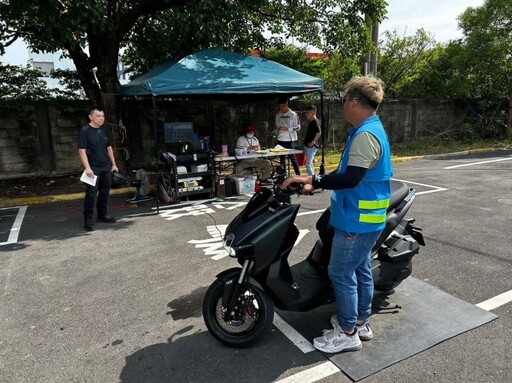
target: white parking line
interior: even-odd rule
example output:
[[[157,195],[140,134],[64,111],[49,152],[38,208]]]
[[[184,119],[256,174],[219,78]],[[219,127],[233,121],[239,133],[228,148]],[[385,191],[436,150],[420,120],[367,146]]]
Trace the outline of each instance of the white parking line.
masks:
[[[317,381],[328,376],[338,373],[341,370],[333,363],[329,361],[290,376],[275,382],[278,383],[312,383]]]
[[[0,242],[0,246],[15,243],[17,242],[22,223],[27,209],[27,206],[22,206],[18,207],[6,208],[1,208],[0,210],[18,209],[18,212],[14,221],[12,227],[10,231],[9,236],[6,242]]]
[[[490,311],[499,307],[507,303],[512,302],[512,290],[510,290],[506,292],[494,297],[480,303],[476,305],[478,307],[483,309],[487,311]]]
[[[456,165],[442,168],[445,170],[455,169],[457,168],[471,166],[489,163],[505,161],[512,160],[512,157],[508,157],[510,158],[503,158],[491,160],[475,162],[473,163],[469,163],[458,165]]]
[[[424,191],[420,192],[417,192],[416,195],[420,195],[449,190],[445,188],[432,185],[415,182],[407,180],[403,180],[395,178],[393,178],[393,180],[400,181],[405,183],[408,185],[410,184],[417,185],[430,188],[431,190]]]
[[[308,353],[315,350],[312,344],[307,340],[298,332],[278,315],[277,313],[274,313],[274,317],[273,324],[295,345],[304,353]]]

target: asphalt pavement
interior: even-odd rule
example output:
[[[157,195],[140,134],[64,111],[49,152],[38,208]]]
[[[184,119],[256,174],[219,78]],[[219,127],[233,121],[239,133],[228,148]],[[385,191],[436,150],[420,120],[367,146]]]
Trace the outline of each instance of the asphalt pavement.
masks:
[[[0,382],[13,382],[351,382],[349,378],[320,352],[302,352],[278,326],[253,348],[237,350],[225,347],[210,336],[202,319],[201,310],[203,294],[219,272],[238,264],[224,253],[217,238],[222,230],[245,206],[246,198],[164,208],[156,215],[153,201],[138,205],[126,203],[133,193],[111,195],[111,214],[119,219],[116,224],[98,223],[96,231],[88,233],[83,230],[81,199],[52,199],[52,203],[14,201],[0,209]],[[510,359],[512,352],[511,256],[510,224],[512,217],[512,151],[497,151],[484,153],[461,153],[448,156],[425,157],[395,164],[395,178],[404,180],[419,192],[409,215],[423,231],[427,245],[414,260],[413,277],[472,305],[479,305],[499,316],[496,320],[447,340],[365,378],[361,382],[512,382]],[[329,201],[329,193],[325,191],[310,197],[293,197],[302,206],[296,224],[303,236],[289,258],[292,264],[306,257],[316,240],[314,224]]]

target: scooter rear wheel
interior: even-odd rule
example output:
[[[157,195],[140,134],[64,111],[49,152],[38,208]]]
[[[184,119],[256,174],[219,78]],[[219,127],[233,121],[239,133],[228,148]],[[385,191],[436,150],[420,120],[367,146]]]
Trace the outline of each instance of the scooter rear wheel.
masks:
[[[226,309],[222,304],[222,299],[224,288],[224,281],[217,279],[209,288],[205,295],[203,303],[203,317],[206,325],[211,334],[219,341],[224,344],[231,347],[238,348],[248,347],[261,339],[272,327],[274,312],[274,307],[271,299],[265,292],[249,283],[243,286],[236,298],[238,302],[235,314],[227,322],[224,317]]]

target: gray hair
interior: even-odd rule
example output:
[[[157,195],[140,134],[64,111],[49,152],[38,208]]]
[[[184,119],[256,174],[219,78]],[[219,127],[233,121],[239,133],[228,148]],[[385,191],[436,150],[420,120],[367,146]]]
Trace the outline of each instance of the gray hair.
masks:
[[[354,98],[359,97],[363,103],[377,110],[377,108],[384,98],[384,82],[378,78],[371,76],[359,76],[351,79],[344,87],[344,94]]]

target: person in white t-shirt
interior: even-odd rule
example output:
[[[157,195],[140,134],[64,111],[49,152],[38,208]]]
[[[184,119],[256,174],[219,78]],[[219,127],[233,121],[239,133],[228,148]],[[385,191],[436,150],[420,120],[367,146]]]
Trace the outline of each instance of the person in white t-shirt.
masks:
[[[243,159],[236,162],[234,170],[236,174],[243,174],[252,171],[252,168],[257,168],[262,180],[266,180],[271,177],[272,169],[270,161],[260,158],[249,158],[247,159]],[[251,124],[245,128],[243,134],[237,139],[236,148],[241,149],[245,148],[249,152],[259,150],[261,149],[259,141],[256,136],[257,130],[255,126]]]
[[[298,137],[297,133],[301,127],[299,118],[296,112],[295,112],[288,107],[288,98],[281,98],[278,100],[279,110],[276,115],[275,124],[277,129],[279,129],[279,133],[277,139],[277,144],[287,149],[295,149]],[[300,168],[295,155],[288,155],[296,175],[300,175]],[[281,158],[281,167],[284,171],[286,168],[284,155]]]

